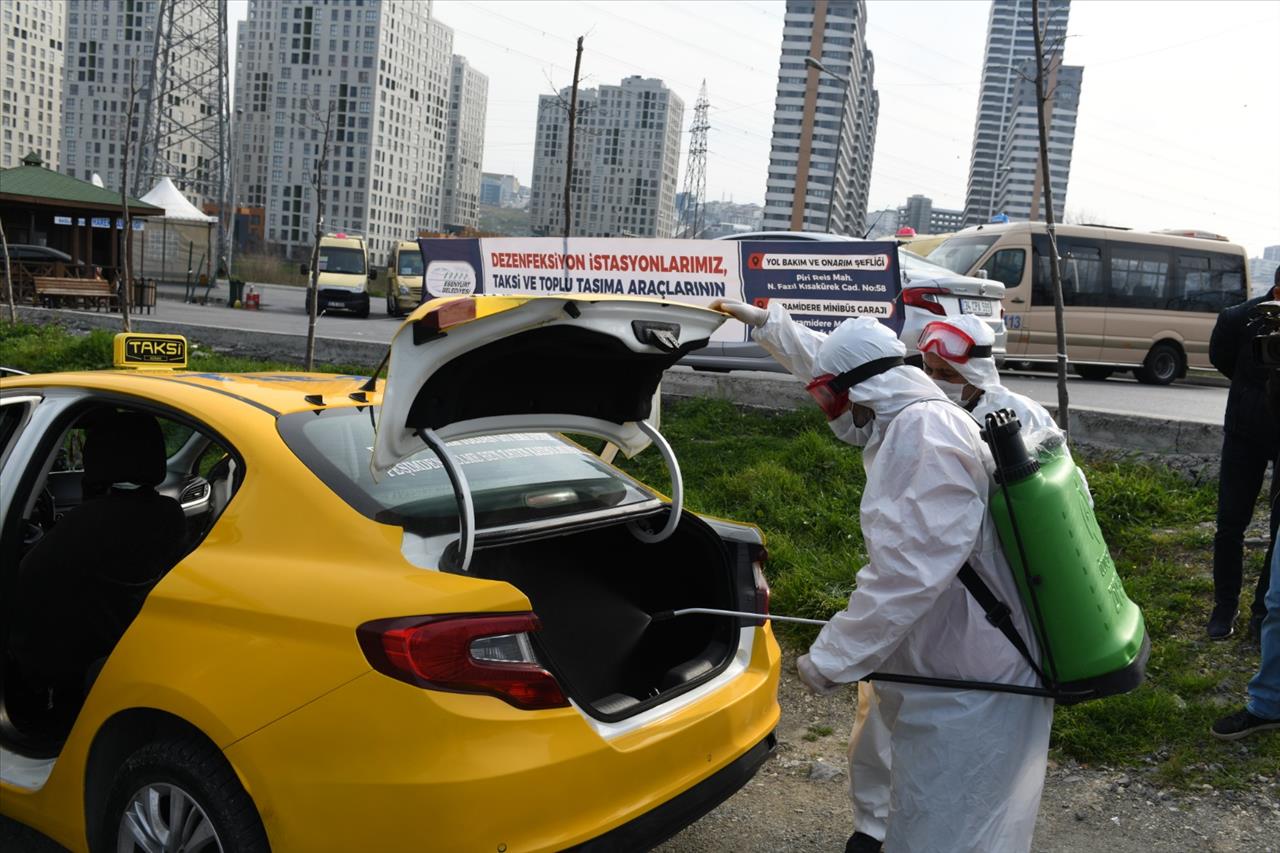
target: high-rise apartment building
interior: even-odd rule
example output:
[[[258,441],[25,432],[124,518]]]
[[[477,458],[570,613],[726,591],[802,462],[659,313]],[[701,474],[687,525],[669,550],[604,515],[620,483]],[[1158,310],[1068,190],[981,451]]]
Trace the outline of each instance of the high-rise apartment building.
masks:
[[[0,89],[0,168],[16,167],[28,153],[36,152],[48,167],[59,169],[62,119],[61,110],[64,64],[65,4],[59,0],[4,0],[0,5],[0,34],[4,49],[4,63]]]
[[[1267,260],[1280,262],[1280,245],[1276,245],[1274,246],[1269,246],[1264,248],[1262,257]]]
[[[170,54],[170,81],[163,115],[151,116],[159,132],[147,163],[139,150],[152,83],[152,61],[160,3],[140,0],[65,0],[66,33],[62,101],[61,170],[75,177],[88,180],[96,172],[110,189],[120,188],[126,150],[129,146],[129,189],[141,196],[158,177],[167,176],[198,206],[218,202],[218,162],[216,138],[191,130],[209,122],[222,100],[208,91],[209,57],[218,55],[218,15],[215,3],[177,0],[173,16],[179,21],[181,46]],[[126,139],[125,126],[132,86],[140,87],[134,100],[133,126]]]
[[[1004,213],[1013,219],[1043,219],[1037,114],[1034,82],[1035,60],[1031,0],[994,0],[991,10],[965,207],[965,224],[984,224],[995,214]],[[1044,0],[1040,5],[1049,72],[1046,85],[1053,98],[1046,105],[1050,180],[1054,198],[1054,214],[1060,222],[1064,210],[1083,68],[1062,65],[1062,50],[1067,30],[1070,0]]]
[[[465,58],[455,55],[452,59],[452,64],[441,217],[443,229],[450,232],[478,226],[484,137],[488,84],[488,78],[471,67]]]
[[[266,243],[293,257],[306,257],[314,240],[316,163],[322,154],[326,119],[330,123],[325,183],[324,228],[328,230],[365,234],[375,263],[383,263],[394,242],[415,237],[419,230],[439,230],[452,44],[452,31],[431,18],[431,3],[414,0],[383,0],[379,3],[339,0],[321,4],[306,0],[251,0],[248,18],[239,25],[235,89],[234,167],[237,204],[264,207]]]
[[[787,0],[763,223],[765,229],[860,234],[864,231],[879,105],[878,93],[874,86],[874,61],[865,39],[866,9],[864,0]],[[806,64],[806,57],[821,62],[829,74]]]
[[[958,210],[935,207],[931,198],[918,194],[909,197],[904,205],[898,208],[894,217],[895,227],[910,227],[919,235],[947,233],[963,228],[963,211]]]
[[[619,85],[579,90],[570,202],[573,236],[612,236],[673,237],[676,223],[675,205],[684,101],[659,80],[634,76],[623,79]],[[541,96],[539,101],[530,207],[534,235],[556,236],[564,233],[564,198],[567,152],[569,89],[556,96]]]

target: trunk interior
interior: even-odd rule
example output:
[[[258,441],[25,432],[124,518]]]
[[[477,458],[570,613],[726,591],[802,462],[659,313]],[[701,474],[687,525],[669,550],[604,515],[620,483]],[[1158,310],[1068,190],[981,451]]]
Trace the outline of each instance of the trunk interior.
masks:
[[[747,580],[751,580],[750,562],[732,554],[733,543],[726,543],[702,521],[686,513],[675,533],[663,543],[642,544],[621,524],[570,535],[476,550],[469,575],[510,582],[528,597],[543,626],[533,637],[546,665],[556,675],[568,695],[592,715],[607,722],[620,720],[674,697],[719,673],[737,648],[741,620],[699,614],[652,622],[654,612],[692,607],[739,609],[736,590],[744,582],[734,576],[746,565]]]

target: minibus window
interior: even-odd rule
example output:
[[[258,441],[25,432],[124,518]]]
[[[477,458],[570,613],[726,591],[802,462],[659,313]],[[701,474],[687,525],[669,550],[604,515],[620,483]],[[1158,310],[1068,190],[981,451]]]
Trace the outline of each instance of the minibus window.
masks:
[[[1003,283],[1009,289],[1018,287],[1022,281],[1025,264],[1025,249],[1007,249],[998,251],[981,267],[987,271],[989,279]]]
[[[1171,307],[1170,268],[1170,256],[1167,250],[1144,247],[1113,242],[1111,246],[1110,266],[1111,278],[1111,305],[1115,307],[1151,309],[1165,309]]]

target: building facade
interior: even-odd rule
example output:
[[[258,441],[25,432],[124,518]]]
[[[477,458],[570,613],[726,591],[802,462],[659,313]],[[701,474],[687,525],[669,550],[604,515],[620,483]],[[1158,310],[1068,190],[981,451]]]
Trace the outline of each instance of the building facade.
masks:
[[[672,237],[676,226],[675,206],[684,102],[659,80],[632,76],[615,85],[579,90],[570,202],[573,236]],[[569,89],[556,96],[540,96],[539,103],[530,204],[531,226],[535,235],[556,236],[564,233],[564,196],[567,162]]]
[[[444,231],[453,232],[477,228],[479,221],[478,207],[480,199],[484,136],[488,86],[488,78],[471,67],[465,58],[455,55],[452,60],[448,124],[446,140],[441,220]]]
[[[64,68],[65,4],[60,0],[4,0],[0,5],[0,33],[4,49],[4,63],[0,89],[0,169],[19,166],[23,158],[34,151],[48,167],[58,170],[61,159],[62,95]]]
[[[481,173],[480,203],[488,206],[501,207],[515,207],[521,195],[522,188],[517,176],[492,173]]]
[[[1034,79],[1035,59],[1031,0],[994,0],[991,9],[964,214],[965,225],[985,224],[995,214],[1004,213],[1013,219],[1043,219],[1037,116]],[[1060,221],[1064,212],[1083,68],[1063,65],[1062,58],[1071,0],[1044,0],[1040,10],[1045,36],[1046,61],[1050,70],[1046,84],[1052,97],[1046,105],[1046,120],[1049,126],[1049,170],[1056,218]]]
[[[1274,246],[1269,246],[1264,248],[1262,256],[1265,260],[1280,262],[1280,245],[1276,245]]]
[[[98,173],[107,188],[118,188],[123,175],[125,152],[128,146],[131,193],[145,193],[158,177],[167,176],[198,206],[218,201],[216,188],[219,151],[207,134],[191,131],[211,120],[206,90],[192,86],[174,84],[163,114],[155,121],[160,134],[154,143],[153,159],[143,163],[139,145],[152,83],[151,74],[158,4],[124,0],[65,0],[66,33],[62,99],[61,167],[68,175],[87,180]],[[209,56],[217,54],[217,11],[213,4],[180,0],[175,12],[192,40],[201,39],[201,44],[189,43],[170,57],[172,79],[186,82],[200,77]],[[132,87],[137,87],[132,128],[126,139],[125,127]]]
[[[440,229],[452,46],[452,31],[432,18],[432,4],[413,0],[383,0],[378,4],[334,0],[322,5],[306,0],[250,0],[249,17],[238,27],[233,140],[234,185],[238,204],[261,207],[266,211],[265,243],[290,257],[307,258],[314,240],[317,164],[325,158],[324,229],[365,235],[373,263],[383,264],[395,242]],[[326,122],[329,142],[323,159]]]
[[[860,235],[866,226],[866,214],[879,105],[878,93],[874,86],[874,60],[865,40],[866,8],[864,0],[787,0],[763,223],[767,230],[818,231]],[[806,57],[820,61],[830,75],[806,64]]]
[[[931,198],[916,193],[908,198],[905,204],[896,210],[895,229],[899,227],[911,227],[918,234],[941,234],[958,230],[963,227],[964,211],[934,207]]]

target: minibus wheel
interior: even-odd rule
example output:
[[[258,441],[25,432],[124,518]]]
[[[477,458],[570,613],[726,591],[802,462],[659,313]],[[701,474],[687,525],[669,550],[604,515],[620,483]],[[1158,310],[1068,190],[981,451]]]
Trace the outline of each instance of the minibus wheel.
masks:
[[[1169,342],[1160,342],[1153,346],[1144,361],[1143,366],[1134,370],[1135,377],[1141,382],[1148,384],[1165,385],[1169,384],[1184,373],[1183,353],[1176,345]]]

